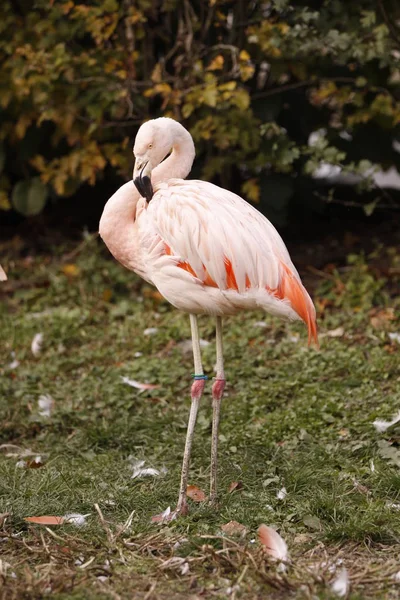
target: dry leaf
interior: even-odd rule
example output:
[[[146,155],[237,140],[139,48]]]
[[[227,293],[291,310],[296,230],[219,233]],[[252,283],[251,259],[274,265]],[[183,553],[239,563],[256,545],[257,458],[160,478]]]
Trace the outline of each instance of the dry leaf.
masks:
[[[188,487],[187,485],[187,497],[191,499],[195,502],[201,502],[205,501],[206,497],[204,491],[193,485],[189,485]]]
[[[113,294],[112,290],[108,288],[105,288],[102,293],[102,297],[103,301],[108,303],[111,299]]]
[[[124,376],[120,377],[124,383],[141,391],[156,389],[162,387],[158,384],[155,384],[143,383],[129,378]]]
[[[64,523],[65,521],[65,517],[61,516],[34,516],[32,517],[28,517],[24,518],[25,521],[36,524],[47,525],[60,525]]]
[[[45,461],[43,461],[41,456],[36,456],[33,460],[23,461],[19,461],[25,463],[23,466],[26,468],[36,469],[41,467],[45,465]],[[18,462],[17,465],[18,467]]]
[[[237,536],[244,537],[247,533],[248,531],[246,527],[236,521],[233,520],[221,526],[221,529],[226,535],[231,536]]]
[[[370,316],[370,322],[374,329],[385,329],[389,325],[391,321],[395,320],[395,312],[393,306],[388,308],[380,309],[372,309],[369,314]]]
[[[283,561],[287,561],[288,557],[288,551],[286,542],[283,539],[274,529],[262,523],[258,530],[258,537],[260,542],[264,547],[267,554],[276,559]]]
[[[7,276],[4,270],[0,264],[0,281],[5,281],[7,280]]]
[[[228,489],[228,493],[232,493],[233,491],[242,489],[243,487],[243,483],[240,481],[232,481]]]

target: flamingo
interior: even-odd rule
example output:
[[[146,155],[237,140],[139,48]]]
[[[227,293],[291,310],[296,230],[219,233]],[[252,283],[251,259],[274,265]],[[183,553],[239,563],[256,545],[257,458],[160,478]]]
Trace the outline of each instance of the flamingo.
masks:
[[[137,134],[133,150],[135,160],[133,179],[118,189],[106,204],[99,224],[99,233],[113,256],[124,266],[155,286],[164,298],[177,308],[190,314],[195,377],[191,387],[191,402],[177,506],[170,519],[187,513],[187,484],[192,443],[197,414],[206,379],[202,365],[197,318],[199,314],[213,315],[216,320],[216,374],[212,386],[212,422],[210,488],[210,504],[217,503],[217,456],[221,401],[225,386],[222,331],[222,317],[246,310],[261,308],[274,315],[290,319],[301,319],[307,324],[309,345],[313,340],[318,346],[315,309],[312,300],[304,287],[282,239],[268,219],[238,195],[203,180],[185,180],[191,169],[195,154],[195,147],[190,134],[178,121],[162,117],[144,122]]]

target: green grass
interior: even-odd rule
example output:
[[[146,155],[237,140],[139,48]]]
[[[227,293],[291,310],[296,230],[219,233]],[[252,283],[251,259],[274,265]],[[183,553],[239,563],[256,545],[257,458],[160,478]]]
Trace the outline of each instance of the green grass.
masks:
[[[396,598],[397,590],[393,576],[399,569],[400,511],[390,504],[400,504],[399,427],[378,434],[372,424],[376,418],[390,418],[399,408],[399,346],[387,333],[400,331],[399,300],[394,297],[399,269],[393,249],[367,258],[351,256],[347,267],[322,273],[314,296],[323,313],[320,319],[321,352],[307,348],[303,325],[280,322],[262,313],[245,314],[224,320],[227,387],[222,409],[219,474],[220,504],[217,510],[190,502],[190,515],[167,525],[153,524],[150,517],[176,502],[189,404],[192,358],[181,344],[190,337],[188,318],[154,296],[152,289],[110,259],[97,240],[91,239],[70,259],[60,247],[53,255],[21,258],[10,255],[3,266],[8,270],[10,281],[2,285],[0,366],[0,408],[1,428],[0,485],[0,516],[0,592],[5,599],[50,597],[59,599],[124,598],[288,598],[330,598],[331,565],[342,559],[351,576],[351,598]],[[209,381],[199,414],[189,482],[208,491],[211,417]],[[292,564],[281,574],[253,540],[261,523],[275,526],[288,543]],[[26,523],[24,516],[61,515],[71,512],[89,514],[86,528],[65,525],[49,528]],[[203,349],[205,371],[212,377],[215,359],[212,318],[200,318],[201,337],[212,343]],[[249,533],[241,541],[222,537],[221,526],[233,519],[246,526]],[[162,471],[160,476],[132,480],[132,457]],[[120,376],[160,384],[161,388],[141,393],[123,383]],[[43,467],[17,467],[24,450],[42,456]],[[39,415],[38,400],[43,393],[55,399],[51,417]],[[42,352],[36,357],[31,353],[31,341],[37,332],[43,332]],[[385,280],[375,266],[376,256],[390,266]],[[232,481],[241,481],[241,487],[228,493]],[[147,327],[158,327],[155,335],[143,335]],[[276,497],[282,486],[288,491],[284,500]],[[326,334],[342,326],[343,336]],[[14,351],[19,366],[10,369]],[[180,573],[185,559],[190,571]],[[121,530],[131,514],[132,522]]]

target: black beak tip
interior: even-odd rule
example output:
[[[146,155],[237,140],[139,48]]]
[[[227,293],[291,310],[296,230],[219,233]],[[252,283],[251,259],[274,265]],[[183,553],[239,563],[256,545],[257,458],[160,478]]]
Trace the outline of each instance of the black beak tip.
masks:
[[[142,177],[138,176],[133,180],[134,184],[142,197],[143,197],[149,202],[152,198],[154,194],[150,178],[147,176]]]

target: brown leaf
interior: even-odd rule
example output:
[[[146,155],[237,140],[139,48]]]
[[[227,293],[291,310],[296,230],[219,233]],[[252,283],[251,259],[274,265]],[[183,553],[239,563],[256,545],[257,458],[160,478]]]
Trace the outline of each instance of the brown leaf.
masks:
[[[102,293],[102,297],[103,301],[108,303],[111,299],[113,294],[112,290],[108,288],[105,288]]]
[[[226,535],[231,536],[237,536],[244,537],[247,533],[248,531],[246,527],[236,521],[233,520],[221,526],[221,529]]]
[[[198,487],[193,485],[189,485],[188,487],[187,485],[187,497],[191,499],[195,502],[201,502],[205,501],[206,497],[204,491],[199,488]]]
[[[27,517],[23,519],[26,521],[32,523],[44,525],[60,525],[64,523],[65,521],[65,517],[61,516],[49,516],[45,515],[47,516],[39,516]]]
[[[40,457],[37,457],[32,460],[26,461],[26,468],[35,469],[42,467],[45,463],[46,462],[42,461]]]
[[[232,481],[228,489],[228,493],[232,493],[233,491],[242,489],[243,487],[243,483],[240,481]]]
[[[389,325],[391,321],[395,320],[395,313],[393,307],[390,307],[382,309],[372,309],[369,314],[370,318],[370,322],[374,329],[385,329]]]

